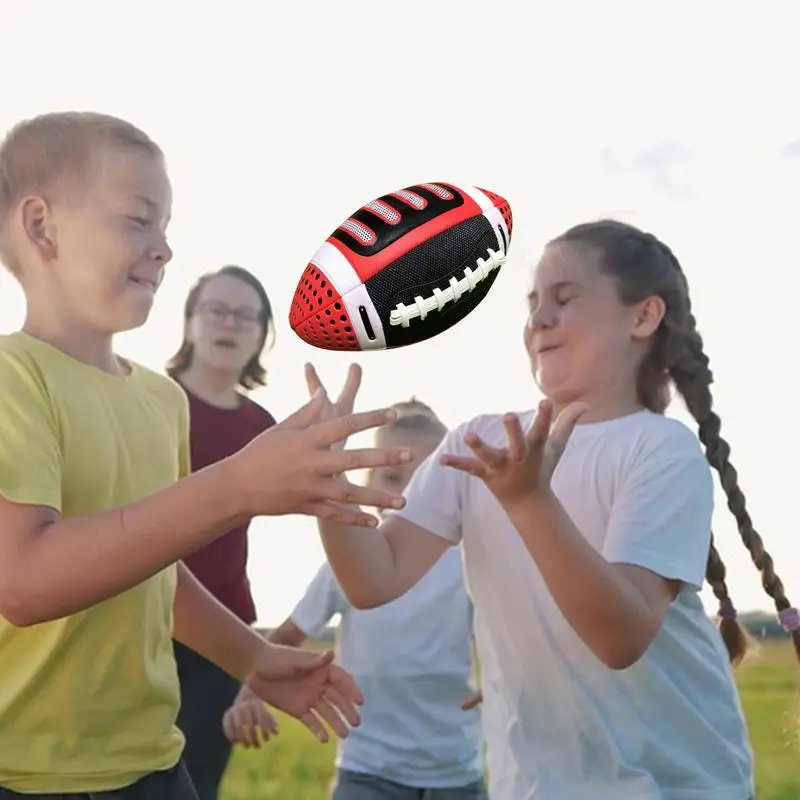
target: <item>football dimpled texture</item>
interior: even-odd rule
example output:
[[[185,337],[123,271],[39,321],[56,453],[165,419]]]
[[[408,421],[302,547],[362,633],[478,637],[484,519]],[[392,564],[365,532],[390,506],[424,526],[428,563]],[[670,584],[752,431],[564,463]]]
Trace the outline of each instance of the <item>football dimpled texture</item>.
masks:
[[[318,249],[305,269],[295,291],[289,315],[290,326],[303,341],[320,349],[353,351],[397,348],[425,340],[445,331],[469,314],[485,298],[505,261],[511,239],[513,221],[509,203],[499,195],[484,189],[439,182],[413,185],[370,201],[345,220]]]

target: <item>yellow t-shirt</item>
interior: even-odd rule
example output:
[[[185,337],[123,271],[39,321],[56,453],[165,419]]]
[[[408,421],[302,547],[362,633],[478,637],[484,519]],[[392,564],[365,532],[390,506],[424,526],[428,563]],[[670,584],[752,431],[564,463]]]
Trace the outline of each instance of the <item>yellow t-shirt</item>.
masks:
[[[90,792],[121,788],[154,771],[170,768],[180,759],[184,741],[175,724],[179,703],[179,687],[171,640],[176,571],[174,565],[127,592],[67,618],[18,629],[0,617],[0,786],[25,793]],[[174,381],[133,363],[128,377],[116,377],[78,361],[51,346],[22,333],[0,337],[0,493],[13,502],[53,507],[67,519],[133,503],[166,487],[188,472],[188,409],[184,393]]]

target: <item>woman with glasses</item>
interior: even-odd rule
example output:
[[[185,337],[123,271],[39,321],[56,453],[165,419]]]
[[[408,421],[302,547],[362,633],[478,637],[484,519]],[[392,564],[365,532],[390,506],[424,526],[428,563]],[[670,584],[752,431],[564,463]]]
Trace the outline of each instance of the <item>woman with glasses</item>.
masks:
[[[199,469],[230,456],[276,422],[271,415],[248,397],[249,392],[266,384],[266,371],[261,362],[262,354],[271,347],[274,331],[273,313],[266,291],[256,277],[239,266],[226,266],[217,271],[201,276],[189,292],[184,306],[184,334],[180,349],[166,364],[167,373],[184,387],[190,405],[192,469]],[[222,731],[222,716],[234,700],[240,687],[233,678],[193,651],[175,641],[175,650],[181,686],[182,705],[177,724],[186,737],[185,761],[201,800],[215,800],[232,748]],[[248,624],[254,623],[256,615],[247,574],[247,522],[184,560],[192,572],[221,603]],[[271,723],[267,715],[261,727]]]

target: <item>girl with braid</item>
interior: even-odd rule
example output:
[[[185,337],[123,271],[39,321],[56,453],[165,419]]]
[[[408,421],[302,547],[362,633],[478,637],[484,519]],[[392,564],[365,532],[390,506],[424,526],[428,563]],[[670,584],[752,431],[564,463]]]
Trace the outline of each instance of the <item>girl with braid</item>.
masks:
[[[746,800],[753,797],[752,754],[730,664],[742,658],[745,640],[737,625],[720,557],[712,542],[713,480],[709,464],[718,473],[743,540],[784,623],[798,644],[797,618],[750,519],[710,397],[711,372],[693,316],[685,276],[670,249],[653,236],[623,223],[606,220],[575,226],[547,245],[534,273],[524,340],[535,380],[546,398],[535,413],[480,416],[449,433],[437,451],[416,471],[406,491],[406,507],[385,517],[377,533],[320,520],[327,558],[345,595],[353,606],[366,609],[390,602],[416,584],[450,545],[462,544],[467,580],[475,607],[475,630],[482,673],[490,794],[493,800]],[[683,423],[663,416],[673,390],[679,394],[698,423],[700,441]],[[707,618],[699,594],[705,575],[719,601],[723,637]]]

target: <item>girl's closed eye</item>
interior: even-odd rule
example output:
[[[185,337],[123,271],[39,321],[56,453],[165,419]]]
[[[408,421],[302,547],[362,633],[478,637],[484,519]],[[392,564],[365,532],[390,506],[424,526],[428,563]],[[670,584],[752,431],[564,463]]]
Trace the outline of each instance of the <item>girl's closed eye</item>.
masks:
[[[146,218],[134,216],[131,216],[128,218],[138,226],[143,228],[146,227],[150,224],[150,220]]]

